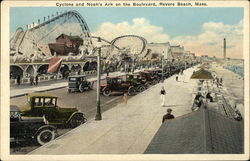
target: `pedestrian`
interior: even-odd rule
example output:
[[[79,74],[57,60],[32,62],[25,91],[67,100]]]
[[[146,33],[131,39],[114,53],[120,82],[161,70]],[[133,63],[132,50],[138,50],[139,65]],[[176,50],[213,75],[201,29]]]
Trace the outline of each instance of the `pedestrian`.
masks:
[[[162,121],[163,124],[166,120],[173,119],[175,118],[174,115],[171,114],[172,110],[173,109],[169,108],[167,109],[167,113],[163,116]]]
[[[166,106],[165,105],[165,96],[166,92],[164,88],[164,86],[162,86],[162,88],[160,92],[161,104],[162,107]]]
[[[220,82],[219,84],[219,79],[220,78],[216,77],[216,81],[217,87],[218,89]]]
[[[32,86],[34,83],[34,78],[32,74],[30,77],[30,85]]]
[[[211,102],[213,102],[213,97],[211,96],[211,92],[208,92],[206,96],[206,100],[207,99]]]
[[[107,68],[106,71],[107,76],[109,76],[109,68]]]
[[[16,77],[17,81],[17,84],[20,85],[20,79],[21,79],[20,75],[17,75],[17,79]]]
[[[185,75],[182,71],[182,81],[185,82]]]
[[[176,81],[178,82],[178,74],[176,77]]]
[[[67,70],[65,73],[65,78],[67,81],[67,79],[69,75],[69,71]]]
[[[38,85],[39,75],[37,74],[35,78],[35,84]]]
[[[128,96],[127,98],[127,93],[125,92],[123,97],[123,101],[126,105],[127,104]]]
[[[223,82],[223,78],[221,77],[219,81],[220,82],[220,86],[222,86]]]

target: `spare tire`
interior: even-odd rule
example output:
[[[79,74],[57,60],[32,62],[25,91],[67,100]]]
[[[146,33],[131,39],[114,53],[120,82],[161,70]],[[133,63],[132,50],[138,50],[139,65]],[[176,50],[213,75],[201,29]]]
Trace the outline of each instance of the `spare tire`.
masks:
[[[35,138],[37,143],[40,145],[43,145],[49,142],[50,142],[50,141],[55,139],[55,131],[51,130],[47,128],[43,128],[45,129],[42,129],[37,133]]]

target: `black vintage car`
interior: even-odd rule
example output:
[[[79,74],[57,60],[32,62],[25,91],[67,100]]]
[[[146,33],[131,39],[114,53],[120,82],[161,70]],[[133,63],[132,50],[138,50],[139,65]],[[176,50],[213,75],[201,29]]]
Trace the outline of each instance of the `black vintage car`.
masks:
[[[10,105],[10,142],[13,143],[13,142],[17,143],[23,141],[29,141],[31,140],[38,144],[42,145],[54,139],[56,134],[56,129],[54,126],[48,125],[46,119],[43,117],[22,117],[19,110],[17,106]]]
[[[134,86],[137,92],[141,92],[145,90],[147,87],[146,80],[141,78],[139,74],[126,74],[126,82],[130,83],[133,87]]]
[[[68,92],[70,93],[74,91],[75,92],[79,92],[77,91],[81,92],[92,89],[93,87],[93,82],[91,82],[87,81],[87,79],[85,75],[75,75],[73,76],[69,76],[68,79]]]
[[[132,85],[130,85],[132,84],[125,81],[120,77],[106,77],[107,82],[106,84],[102,84],[101,87],[100,92],[105,96],[110,96],[112,93],[113,92],[127,93],[129,95],[134,95],[136,92],[136,88]]]

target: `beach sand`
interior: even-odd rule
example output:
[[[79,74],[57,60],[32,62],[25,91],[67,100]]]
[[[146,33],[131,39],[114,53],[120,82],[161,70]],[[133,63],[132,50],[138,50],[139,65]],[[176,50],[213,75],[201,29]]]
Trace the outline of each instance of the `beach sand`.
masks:
[[[237,74],[231,71],[224,68],[220,65],[216,64],[213,64],[209,70],[211,71],[215,71],[220,79],[221,76],[223,80],[223,85],[221,89],[220,90],[222,94],[223,94],[225,98],[232,107],[235,107],[239,110],[243,117],[244,119],[244,78],[241,77]]]

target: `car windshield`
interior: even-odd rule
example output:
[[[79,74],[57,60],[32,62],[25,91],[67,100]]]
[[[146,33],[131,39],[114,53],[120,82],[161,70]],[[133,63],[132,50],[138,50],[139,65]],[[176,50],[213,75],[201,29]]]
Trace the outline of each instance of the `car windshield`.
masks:
[[[71,77],[70,76],[69,81],[76,81],[76,78],[75,77]]]
[[[117,83],[119,84],[122,83],[122,79],[117,79]]]

